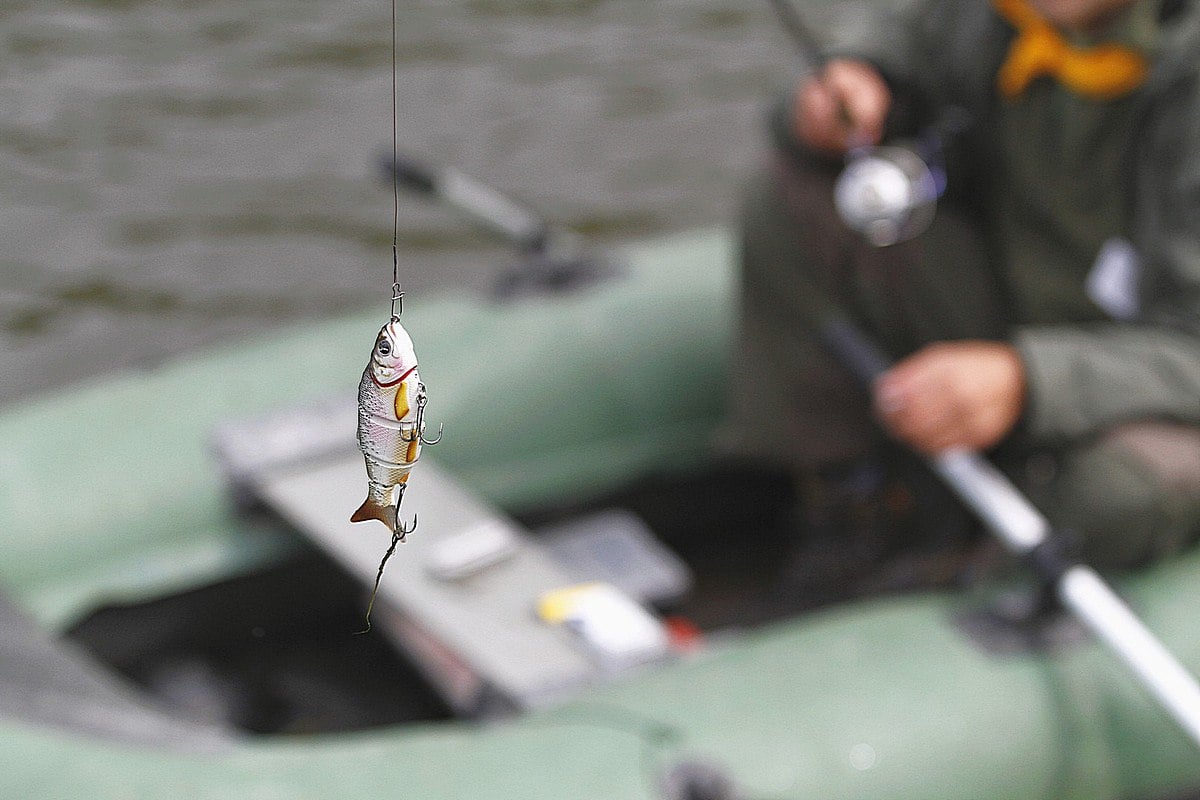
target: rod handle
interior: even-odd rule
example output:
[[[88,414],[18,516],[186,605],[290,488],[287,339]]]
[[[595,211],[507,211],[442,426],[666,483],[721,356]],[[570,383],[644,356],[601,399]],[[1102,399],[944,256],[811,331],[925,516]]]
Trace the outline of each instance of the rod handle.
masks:
[[[827,318],[819,327],[818,335],[824,344],[853,376],[868,388],[891,367],[892,361],[876,344],[865,336],[854,323],[841,316],[834,315]]]

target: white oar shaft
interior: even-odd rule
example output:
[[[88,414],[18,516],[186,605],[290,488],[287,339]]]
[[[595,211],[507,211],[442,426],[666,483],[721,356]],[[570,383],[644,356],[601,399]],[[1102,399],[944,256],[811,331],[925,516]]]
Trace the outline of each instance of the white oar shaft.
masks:
[[[1055,588],[1059,599],[1137,675],[1158,701],[1200,748],[1200,684],[1141,622],[1108,585],[1088,566],[1071,564],[1058,576]],[[951,450],[931,460],[931,466],[1007,547],[1018,555],[1028,555],[1047,541],[1051,528],[1049,522],[1012,484],[996,467],[975,452]]]
[[[1200,687],[1194,678],[1141,622],[1107,584],[1089,567],[1078,565],[1067,570],[1061,577],[1057,588],[1060,601],[1075,614],[1127,664],[1196,744],[1200,747]]]
[[[1045,542],[1050,534],[1051,527],[1048,521],[1012,484],[1002,472],[976,452],[961,450],[949,450],[930,460],[931,466],[959,495],[966,505],[973,510],[996,536],[1012,551],[1020,555],[1025,555]]]
[[[1002,472],[976,452],[965,450],[950,450],[930,459],[928,463],[1011,551],[1030,560],[1046,580],[1051,580],[1061,602],[1122,659],[1200,748],[1200,688],[1195,679],[1152,634],[1092,569],[1082,565],[1064,562],[1045,550],[1052,530],[1049,522]],[[852,373],[868,387],[891,367],[891,360],[847,318],[829,314],[819,327],[820,338]]]

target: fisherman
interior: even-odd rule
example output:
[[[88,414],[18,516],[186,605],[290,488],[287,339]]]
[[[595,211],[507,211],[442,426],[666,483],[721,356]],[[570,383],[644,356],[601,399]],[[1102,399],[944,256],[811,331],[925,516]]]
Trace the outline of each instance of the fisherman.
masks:
[[[886,478],[862,479],[865,466],[893,463],[892,449],[935,455],[950,448],[972,448],[989,454],[1061,531],[1073,534],[1082,558],[1101,568],[1134,567],[1182,549],[1200,533],[1200,4],[1193,0],[919,0],[887,9],[854,4],[844,25],[836,25],[822,71],[802,82],[773,117],[774,163],[754,182],[743,212],[741,318],[730,423],[743,452],[782,464],[800,478],[808,522],[846,516],[865,493],[888,497]],[[836,213],[831,190],[850,148],[922,135],[939,127],[952,131],[945,153],[948,186],[930,228],[913,240],[875,248],[847,229]],[[852,317],[899,361],[865,394],[817,342],[814,331],[826,310]]]

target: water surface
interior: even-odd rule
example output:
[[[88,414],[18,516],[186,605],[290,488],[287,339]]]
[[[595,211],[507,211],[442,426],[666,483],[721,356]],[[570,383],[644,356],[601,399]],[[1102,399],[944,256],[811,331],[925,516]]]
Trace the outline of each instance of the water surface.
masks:
[[[390,148],[390,4],[381,1],[285,2],[279,0],[111,1],[55,3],[8,2],[0,15],[0,404],[108,371],[153,364],[182,351],[279,325],[387,301],[393,200],[374,165]],[[398,86],[401,150],[462,169],[603,244],[731,220],[739,187],[761,154],[764,101],[794,73],[792,55],[765,2],[700,0],[399,0]],[[458,216],[405,197],[400,208],[401,273],[412,303],[423,291],[449,286],[484,287],[505,252]]]

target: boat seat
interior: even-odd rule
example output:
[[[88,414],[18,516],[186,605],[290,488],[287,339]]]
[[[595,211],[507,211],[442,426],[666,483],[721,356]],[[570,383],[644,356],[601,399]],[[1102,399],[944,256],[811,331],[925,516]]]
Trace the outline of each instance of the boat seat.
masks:
[[[599,652],[570,628],[540,620],[535,612],[540,595],[580,584],[582,576],[556,560],[550,550],[513,519],[476,496],[424,454],[406,489],[401,517],[419,525],[388,561],[374,604],[371,623],[408,653],[455,712],[467,716],[484,716],[548,707],[576,696],[580,691],[667,655],[665,637],[648,636],[644,648],[639,642]],[[366,598],[392,537],[382,524],[349,522],[349,516],[366,494],[364,461],[354,444],[355,408],[338,402],[228,423],[215,432],[216,449],[237,496],[267,505],[359,579]],[[641,616],[635,623],[659,624],[631,599],[626,611]],[[621,627],[604,620],[606,631]]]
[[[0,592],[0,717],[85,735],[129,743],[190,751],[214,751],[230,743],[233,735],[217,725],[179,714],[156,704],[106,670],[81,649],[44,631],[25,611]]]

